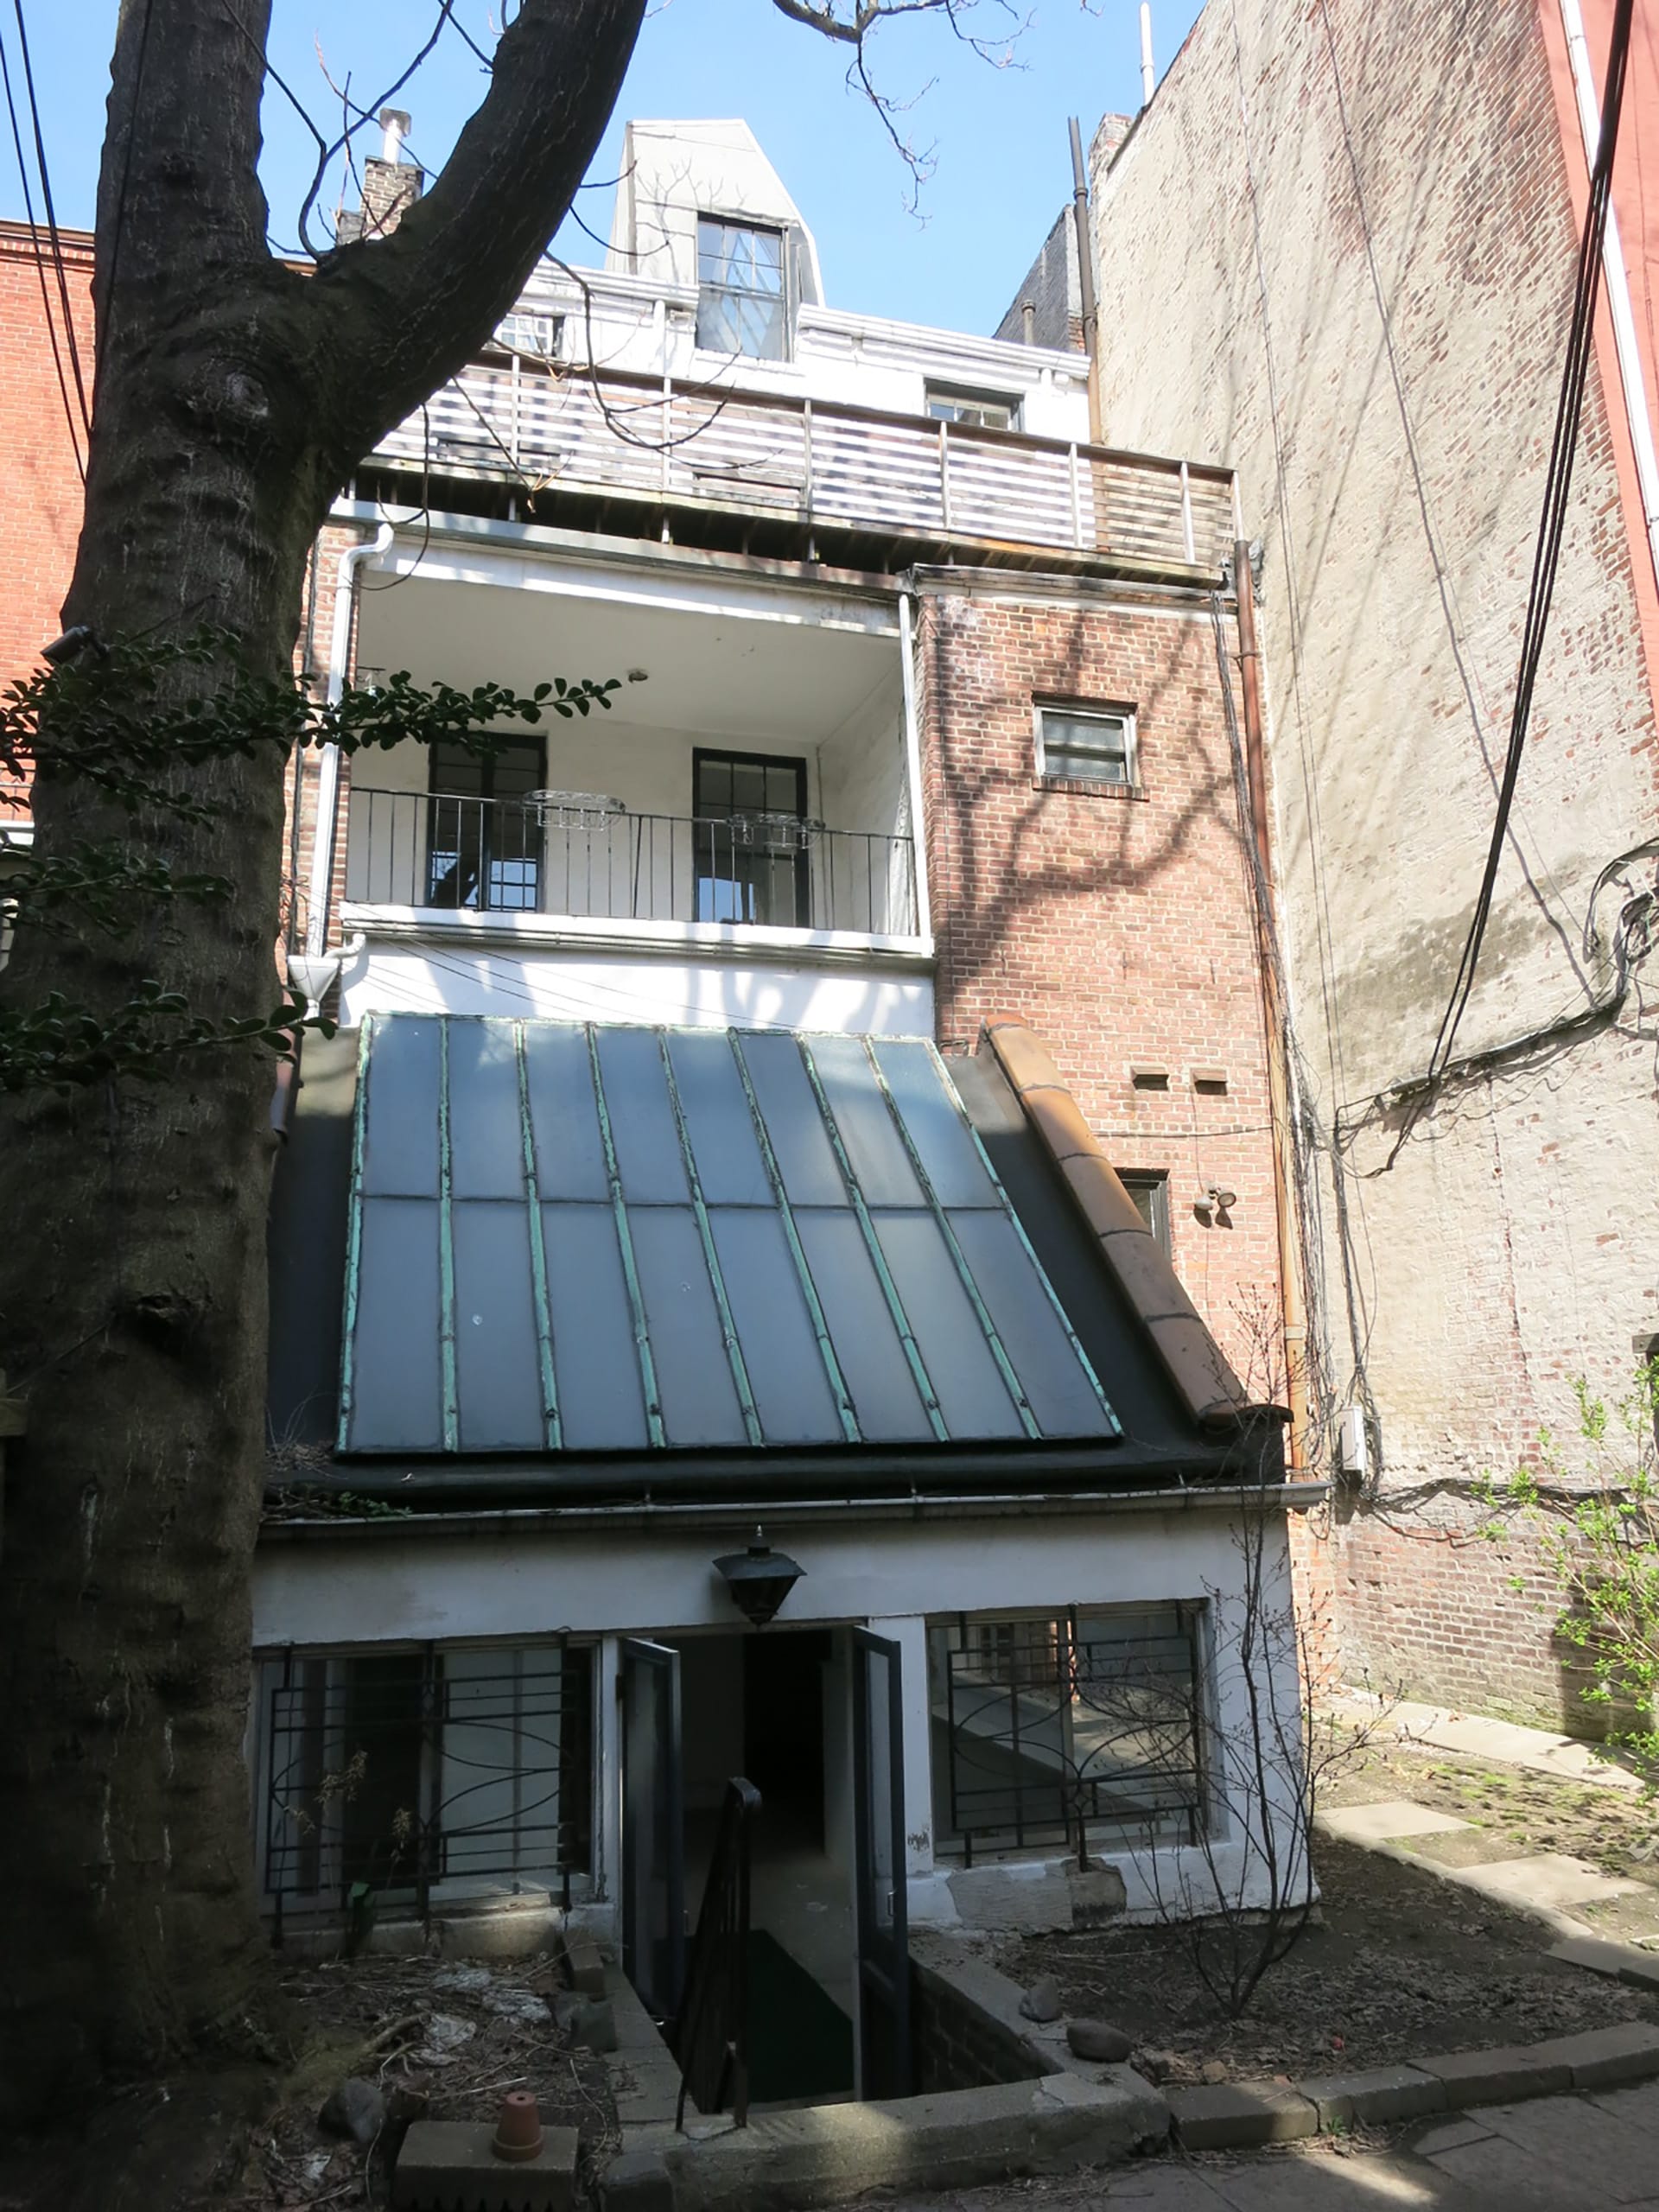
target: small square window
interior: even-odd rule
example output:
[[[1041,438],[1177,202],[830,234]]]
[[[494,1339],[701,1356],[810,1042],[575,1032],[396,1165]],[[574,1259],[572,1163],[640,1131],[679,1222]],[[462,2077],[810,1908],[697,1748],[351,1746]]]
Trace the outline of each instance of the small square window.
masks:
[[[1147,1227],[1167,1257],[1172,1252],[1167,1178],[1162,1172],[1126,1169],[1117,1170],[1120,1179]]]
[[[1043,707],[1037,711],[1037,772],[1044,779],[1131,787],[1136,783],[1135,718],[1131,709],[1084,710]]]
[[[1017,396],[967,390],[929,382],[925,388],[926,413],[932,418],[966,426],[1001,429],[1020,429],[1020,402]]]

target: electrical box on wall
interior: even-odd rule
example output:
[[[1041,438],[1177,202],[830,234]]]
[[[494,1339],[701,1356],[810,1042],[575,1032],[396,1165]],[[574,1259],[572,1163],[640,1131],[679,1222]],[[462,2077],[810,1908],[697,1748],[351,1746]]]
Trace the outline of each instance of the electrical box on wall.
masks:
[[[1353,1404],[1344,1409],[1339,1418],[1337,1443],[1337,1461],[1339,1472],[1352,1478],[1363,1478],[1369,1470],[1369,1440],[1363,1408]]]

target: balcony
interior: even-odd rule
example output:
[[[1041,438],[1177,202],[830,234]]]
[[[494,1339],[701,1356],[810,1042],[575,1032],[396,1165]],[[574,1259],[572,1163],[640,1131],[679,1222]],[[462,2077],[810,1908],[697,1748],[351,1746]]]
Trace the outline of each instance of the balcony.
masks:
[[[420,910],[432,918],[557,916],[575,923],[737,925],[745,929],[794,930],[873,938],[912,938],[918,930],[912,845],[907,836],[830,830],[815,819],[759,809],[697,819],[631,811],[605,795],[547,790],[512,801],[357,787],[350,794],[346,895],[353,905]]]
[[[1057,555],[1113,573],[1190,581],[1214,579],[1236,537],[1230,472],[1054,439],[796,396],[758,393],[618,371],[575,368],[515,356],[509,362],[473,364],[381,442],[369,461],[408,476],[514,481],[535,493],[666,513],[671,510],[767,518],[813,535],[829,531],[905,544],[912,556],[950,554],[1020,565]]]

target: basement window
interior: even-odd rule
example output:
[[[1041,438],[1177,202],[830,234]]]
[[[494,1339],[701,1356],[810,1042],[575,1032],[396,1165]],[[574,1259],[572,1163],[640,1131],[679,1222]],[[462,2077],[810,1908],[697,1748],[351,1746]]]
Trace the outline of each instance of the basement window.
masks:
[[[346,1911],[355,1888],[419,1909],[459,1898],[535,1891],[568,1899],[571,1878],[590,1871],[592,1828],[592,1653],[584,1645],[555,1643],[506,1648],[342,1651],[268,1659],[257,1669],[257,1839],[262,1889],[271,1910]]]
[[[1043,781],[1101,785],[1132,790],[1136,782],[1135,715],[1130,709],[1089,709],[1039,706],[1036,715],[1036,766],[1038,777]]]
[[[1050,1614],[957,1616],[928,1626],[929,1688],[934,1811],[941,1849],[963,1861],[1029,1850],[1081,1851],[1090,1845],[1189,1844],[1197,1835],[1202,1799],[1197,1608],[1173,1605],[1135,1609],[1073,1609]]]
[[[695,344],[699,349],[729,355],[780,360],[789,358],[785,235],[781,229],[745,225],[703,215],[698,221],[698,302]]]

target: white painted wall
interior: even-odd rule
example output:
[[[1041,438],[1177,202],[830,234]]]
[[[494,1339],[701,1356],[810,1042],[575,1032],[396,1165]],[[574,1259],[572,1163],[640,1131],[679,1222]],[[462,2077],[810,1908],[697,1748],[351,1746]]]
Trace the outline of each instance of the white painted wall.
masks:
[[[415,1011],[713,1027],[772,1028],[887,1035],[932,1034],[933,989],[931,976],[865,962],[815,965],[785,950],[772,960],[744,959],[720,947],[735,933],[706,925],[707,951],[698,949],[694,927],[680,932],[687,949],[621,952],[504,947],[495,928],[511,917],[438,915],[430,944],[371,942],[348,962],[341,979],[340,1020],[354,1027],[370,1013]],[[362,911],[346,906],[341,925],[348,939],[363,925]],[[809,932],[743,931],[751,939],[807,939]],[[621,925],[594,925],[612,938]]]
[[[925,1643],[928,1615],[1185,1601],[1211,1606],[1212,1713],[1218,1739],[1245,1738],[1247,1706],[1236,1637],[1245,1553],[1232,1511],[1059,1516],[891,1525],[862,1518],[850,1507],[846,1522],[790,1528],[787,1512],[768,1515],[768,1534],[806,1570],[786,1603],[793,1623],[866,1622],[901,1645],[906,1715],[906,1821],[911,1911],[916,1923],[949,1926],[959,1917],[947,1867],[935,1864]],[[318,1541],[267,1541],[255,1559],[254,1639],[256,1649],[530,1637],[565,1630],[603,1638],[597,1730],[602,1786],[596,1829],[613,1867],[617,1816],[613,1652],[616,1635],[732,1628],[734,1608],[711,1561],[752,1535],[752,1519],[734,1513],[728,1528],[578,1527],[525,1518],[514,1535],[418,1535],[383,1522],[367,1537],[335,1528]],[[1239,1803],[1217,1808],[1220,1840],[1210,1855],[1172,1848],[1150,1855],[1127,1851],[1104,1854],[1123,1874],[1131,1913],[1147,1914],[1180,1889],[1195,1911],[1213,1900],[1216,1882],[1256,1904],[1266,1896],[1260,1853],[1250,1850]],[[1266,1566],[1270,1592],[1288,1592],[1288,1563],[1282,1519],[1267,1527]],[[1287,1649],[1271,1669],[1273,1690],[1287,1715],[1297,1709],[1294,1662]],[[1006,1861],[1012,1879],[1040,1879],[1054,1861]]]

